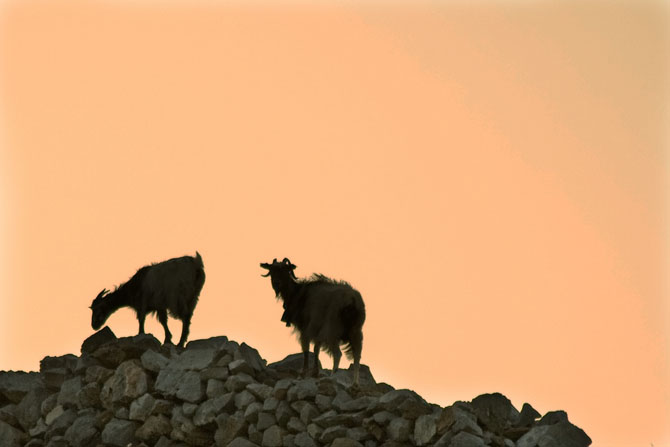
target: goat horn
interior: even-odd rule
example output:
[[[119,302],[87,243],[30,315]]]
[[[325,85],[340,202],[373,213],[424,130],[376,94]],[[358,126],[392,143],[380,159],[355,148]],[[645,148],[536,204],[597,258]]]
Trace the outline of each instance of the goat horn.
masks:
[[[263,274],[260,276],[264,277],[268,277],[270,274],[270,272],[266,273],[268,274]]]

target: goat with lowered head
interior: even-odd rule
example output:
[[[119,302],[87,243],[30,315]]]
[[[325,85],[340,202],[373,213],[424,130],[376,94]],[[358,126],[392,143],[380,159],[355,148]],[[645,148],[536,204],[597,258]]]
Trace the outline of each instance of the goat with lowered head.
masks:
[[[282,262],[263,263],[259,265],[269,272],[263,276],[270,276],[273,289],[277,297],[283,300],[284,313],[281,320],[288,326],[293,326],[298,333],[304,357],[303,366],[303,375],[307,375],[308,365],[308,355],[310,343],[314,343],[314,364],[313,375],[318,376],[319,354],[321,347],[333,357],[333,373],[337,371],[341,357],[340,345],[344,344],[345,355],[354,362],[354,373],[353,384],[356,388],[359,383],[359,369],[363,340],[362,327],[365,320],[365,307],[360,293],[344,281],[336,281],[319,274],[314,275],[308,279],[297,279],[293,271],[297,267],[286,257]]]
[[[92,312],[92,328],[97,331],[105,322],[111,314],[122,307],[129,307],[135,310],[139,324],[139,334],[144,334],[144,321],[147,313],[155,313],[164,329],[165,333],[165,344],[171,343],[171,334],[168,328],[167,319],[168,314],[182,321],[182,332],[178,346],[183,347],[189,333],[190,321],[200,293],[205,281],[204,266],[200,254],[196,251],[196,257],[185,256],[142,267],[125,283],[116,288],[113,292],[103,289],[93,301],[91,306]]]

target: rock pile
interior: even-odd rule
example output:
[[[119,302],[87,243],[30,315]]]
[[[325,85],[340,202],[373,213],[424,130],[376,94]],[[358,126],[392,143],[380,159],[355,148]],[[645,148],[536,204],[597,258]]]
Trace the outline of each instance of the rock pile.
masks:
[[[46,357],[41,361],[40,372],[0,372],[0,445],[36,447],[140,446],[153,447],[185,446],[344,447],[410,446],[481,447],[538,447],[551,446],[586,447],[592,442],[583,431],[570,423],[565,412],[551,412],[541,417],[528,403],[518,412],[508,399],[499,393],[481,395],[470,402],[457,402],[445,408],[428,403],[415,392],[375,382],[368,368],[361,365],[361,388],[351,389],[351,373],[345,370],[315,378],[300,379],[297,375],[302,363],[302,354],[290,356],[278,363],[268,365],[254,348],[221,337],[192,341],[183,350],[160,344],[154,337],[147,335],[117,339],[107,326],[83,342],[81,356]]]

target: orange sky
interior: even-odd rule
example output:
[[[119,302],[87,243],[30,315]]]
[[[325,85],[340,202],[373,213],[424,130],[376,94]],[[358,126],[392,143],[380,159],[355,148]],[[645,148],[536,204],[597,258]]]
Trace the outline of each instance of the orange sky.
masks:
[[[670,304],[666,271],[668,266],[668,4],[659,2],[575,3],[488,2],[381,6],[377,4],[254,4],[174,1],[166,2],[6,1],[0,5],[0,83],[2,148],[0,154],[0,369],[36,369],[42,356],[79,352],[81,341],[91,334],[89,304],[99,291],[125,281],[143,264],[200,251],[208,277],[193,319],[191,339],[222,335],[253,345],[271,362],[300,349],[280,320],[281,309],[258,263],[289,256],[301,277],[318,271],[351,282],[362,294],[368,306],[363,359],[378,380],[414,389],[430,401],[445,405],[496,390],[507,395],[519,409],[527,401],[542,413],[561,408],[601,446],[670,446]],[[138,324],[131,310],[121,310],[107,321],[118,337],[136,334]],[[161,328],[153,318],[146,328],[162,339]],[[171,320],[172,333],[179,333],[181,323]]]

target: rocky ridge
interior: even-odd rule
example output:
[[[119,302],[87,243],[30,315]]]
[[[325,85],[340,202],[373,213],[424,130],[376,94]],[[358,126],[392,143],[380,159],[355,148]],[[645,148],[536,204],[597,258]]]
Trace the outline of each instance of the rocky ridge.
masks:
[[[361,385],[359,389],[351,389],[351,371],[325,372],[318,378],[300,378],[297,373],[302,365],[302,354],[295,354],[269,366],[255,348],[229,340],[224,336],[192,341],[182,350],[172,345],[163,345],[151,335],[117,338],[107,326],[83,342],[80,357],[71,354],[42,359],[39,372],[0,372],[0,445],[35,447],[141,446],[146,447],[195,446],[331,447],[424,446],[463,447],[588,447],[592,441],[582,430],[571,423],[564,411],[553,411],[542,416],[527,403],[518,411],[504,395],[495,393],[478,396],[470,402],[458,402],[443,408],[427,402],[415,392],[376,382],[366,366],[361,365]]]

